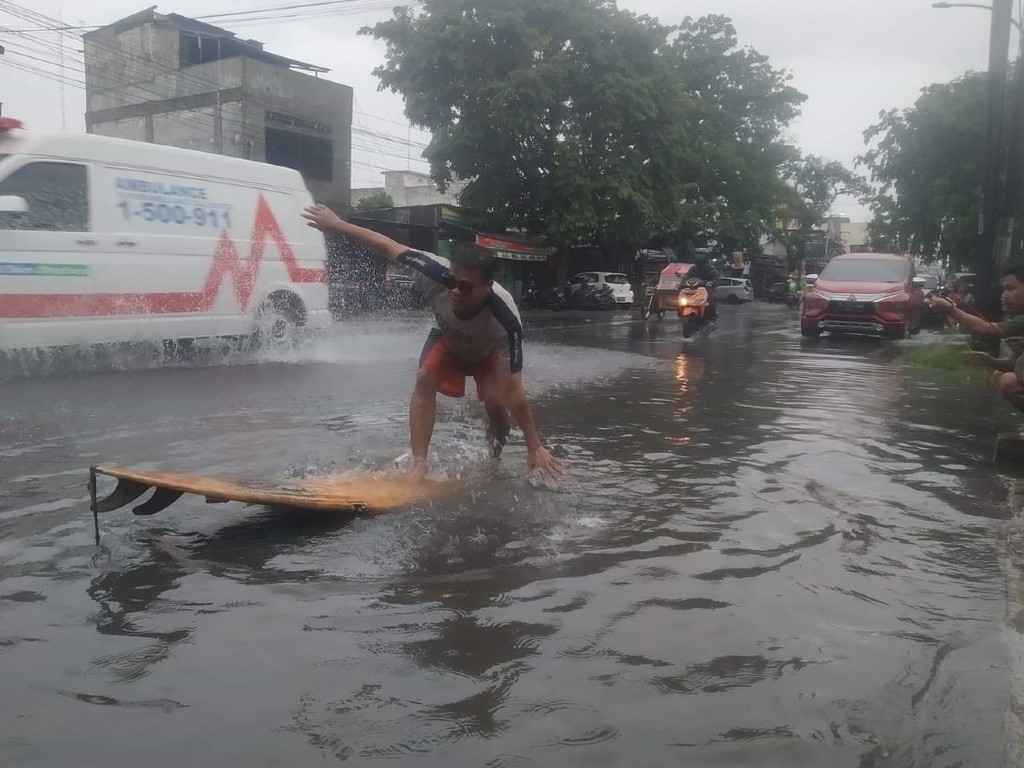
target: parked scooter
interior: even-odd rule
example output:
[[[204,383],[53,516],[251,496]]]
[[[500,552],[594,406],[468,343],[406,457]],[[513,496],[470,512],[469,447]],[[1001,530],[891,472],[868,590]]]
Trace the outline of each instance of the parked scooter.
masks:
[[[616,307],[614,295],[611,288],[607,285],[585,285],[577,290],[572,297],[573,308],[581,310],[610,310]]]
[[[540,301],[540,292],[535,282],[531,282],[525,289],[521,295],[519,302],[519,307],[524,310],[532,310],[538,308]]]
[[[571,309],[571,293],[567,285],[552,287],[540,292],[538,299],[538,308],[554,311],[559,311]]]

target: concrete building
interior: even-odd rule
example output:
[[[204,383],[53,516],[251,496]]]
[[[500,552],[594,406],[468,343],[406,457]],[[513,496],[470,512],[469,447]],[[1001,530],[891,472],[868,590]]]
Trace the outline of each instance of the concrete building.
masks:
[[[841,237],[846,253],[857,253],[870,251],[869,222],[853,222],[847,221],[841,224]]]
[[[90,133],[193,149],[291,167],[300,171],[315,199],[343,211],[350,203],[351,167],[352,88],[319,77],[326,69],[267,52],[258,41],[241,39],[230,31],[175,14],[157,14],[155,6],[84,35],[87,110],[86,127]]]
[[[395,207],[403,207],[425,205],[458,205],[458,195],[465,186],[464,182],[456,182],[444,193],[440,192],[429,175],[412,171],[393,170],[382,172],[384,179],[384,187],[360,188],[352,190],[351,205],[356,206],[362,198],[381,192],[389,193]]]

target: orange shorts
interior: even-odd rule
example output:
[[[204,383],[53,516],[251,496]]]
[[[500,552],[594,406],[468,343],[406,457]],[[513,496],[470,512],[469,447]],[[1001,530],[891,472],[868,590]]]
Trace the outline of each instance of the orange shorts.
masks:
[[[465,395],[466,377],[473,376],[476,382],[478,399],[482,399],[481,388],[481,381],[497,374],[500,369],[500,360],[497,350],[493,350],[487,357],[477,361],[467,361],[457,356],[445,343],[439,334],[431,333],[422,351],[420,361],[420,369],[438,373],[440,379],[439,392],[447,397],[460,398]]]

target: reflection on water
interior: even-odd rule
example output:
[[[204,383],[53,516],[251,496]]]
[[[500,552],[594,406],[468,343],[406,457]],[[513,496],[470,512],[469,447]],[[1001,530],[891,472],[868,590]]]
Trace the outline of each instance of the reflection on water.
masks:
[[[804,344],[771,308],[746,308],[710,337],[683,345],[676,326],[620,322],[581,329],[551,327],[529,351],[527,374],[542,431],[569,465],[566,480],[552,489],[526,479],[524,446],[513,442],[499,469],[484,469],[479,405],[444,401],[438,413],[437,459],[479,476],[459,498],[371,519],[216,505],[186,496],[157,518],[105,517],[102,558],[92,546],[81,470],[96,457],[254,475],[385,463],[406,451],[404,414],[421,328],[396,333],[389,354],[374,362],[355,351],[362,338],[258,366],[40,381],[33,396],[7,388],[1,409],[9,435],[0,500],[0,680],[13,695],[0,698],[3,765],[73,764],[82,754],[177,767],[184,763],[265,765],[379,761],[428,765],[582,765],[939,766],[1000,764],[1007,695],[1000,537],[1005,491],[987,463],[994,404],[983,390],[962,392],[891,362],[880,345]],[[69,405],[57,412],[33,405],[42,399]]]

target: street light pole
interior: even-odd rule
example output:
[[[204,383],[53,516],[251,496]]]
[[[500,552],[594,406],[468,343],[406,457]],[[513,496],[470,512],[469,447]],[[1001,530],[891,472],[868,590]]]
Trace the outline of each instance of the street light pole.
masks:
[[[992,8],[988,81],[989,85],[987,127],[987,139],[983,201],[983,228],[977,273],[977,289],[978,309],[990,317],[996,315],[996,265],[1005,262],[1009,252],[1011,223],[1003,215],[1003,193],[1007,176],[1007,159],[1004,123],[1006,104],[1006,86],[1013,0],[994,0]]]
[[[994,7],[987,5],[971,3],[936,2],[932,4],[933,8],[941,9],[960,8],[971,8],[980,9],[988,11],[992,11]],[[1024,26],[1022,26],[1022,21],[1011,17],[1011,23],[1017,28],[1018,32],[1024,33]]]
[[[978,8],[991,12],[987,117],[987,137],[984,170],[981,237],[976,274],[976,299],[979,311],[990,317],[996,315],[996,265],[1004,265],[1009,257],[1019,184],[1016,175],[1021,162],[1020,150],[1007,145],[1016,144],[1013,140],[1024,128],[1024,100],[1024,75],[1023,60],[1018,60],[1013,116],[1014,122],[1008,143],[1004,123],[1006,108],[1008,60],[1011,26],[1016,26],[1022,37],[1021,43],[1024,48],[1024,27],[1013,16],[1013,0],[993,0],[993,5],[941,2],[933,3],[933,7],[942,9],[959,7]],[[979,341],[974,348],[984,344]]]
[[[1021,186],[1024,181],[1024,97],[1024,33],[1022,33],[1015,64],[1010,94],[1011,104],[1011,118],[1007,140],[1007,158],[1005,166],[1005,177],[996,246],[994,252],[997,266],[1005,268],[1011,256],[1013,242],[1017,222],[1016,217],[1019,211]]]

